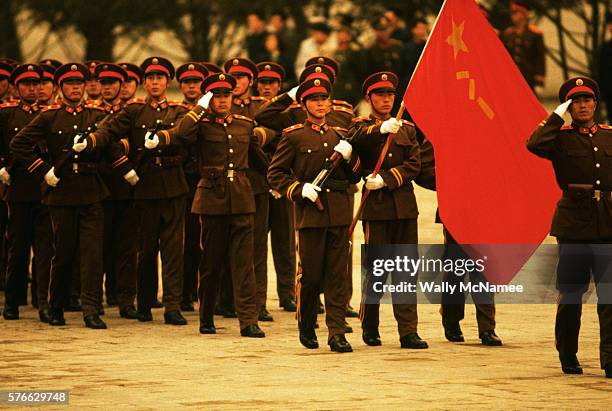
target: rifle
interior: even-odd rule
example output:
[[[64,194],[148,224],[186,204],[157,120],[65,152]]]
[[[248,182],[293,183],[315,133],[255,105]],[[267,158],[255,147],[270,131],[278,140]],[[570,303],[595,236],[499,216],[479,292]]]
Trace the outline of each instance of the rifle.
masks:
[[[341,163],[342,157],[338,152],[334,151],[331,157],[324,162],[321,170],[314,179],[311,184],[322,188],[322,186],[332,173],[339,165]],[[316,198],[315,205],[319,211],[323,211],[324,207],[319,197]]]

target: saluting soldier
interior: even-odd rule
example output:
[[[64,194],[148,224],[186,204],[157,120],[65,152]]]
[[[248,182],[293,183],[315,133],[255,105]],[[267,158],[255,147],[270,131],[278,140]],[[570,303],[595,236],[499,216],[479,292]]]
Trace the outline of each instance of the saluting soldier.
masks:
[[[156,268],[158,249],[161,253],[163,289],[164,319],[166,324],[183,325],[187,323],[180,311],[183,284],[183,243],[185,196],[188,190],[182,166],[185,156],[182,147],[170,146],[151,151],[144,149],[145,135],[157,127],[172,127],[188,110],[180,103],[167,100],[165,93],[170,81],[174,76],[174,67],[170,61],[161,57],[149,57],[140,65],[144,78],[144,86],[148,95],[146,100],[136,99],[131,100],[101,128],[95,132],[96,138],[121,140],[113,166],[133,187],[133,198],[138,218],[135,224],[139,231],[139,242],[137,268],[137,288],[139,321],[153,321],[151,308],[155,298],[155,280],[158,275]]]
[[[216,334],[213,316],[222,275],[232,275],[234,300],[242,337],[265,338],[265,333],[259,328],[253,264],[253,215],[255,211],[255,202],[250,180],[245,173],[250,166],[266,171],[268,163],[253,129],[255,124],[251,118],[231,113],[232,91],[236,86],[236,79],[229,74],[217,73],[208,76],[202,84],[203,96],[196,107],[186,115],[176,128],[161,132],[145,142],[147,147],[154,150],[159,144],[163,147],[174,142],[190,144],[196,143],[201,179],[197,188],[192,211],[200,215],[202,224],[201,241],[203,250],[200,268],[200,334]]]
[[[98,315],[102,282],[102,247],[104,219],[102,201],[109,194],[97,170],[101,157],[99,147],[108,143],[108,138],[91,136],[84,139],[80,137],[105,116],[104,110],[90,105],[83,105],[84,85],[90,74],[86,66],[78,63],[69,63],[58,68],[55,73],[55,80],[63,94],[62,103],[47,107],[13,138],[10,147],[16,158],[32,175],[43,178],[50,188],[43,201],[49,208],[53,231],[55,253],[53,257],[49,290],[50,326],[65,325],[64,310],[69,305],[73,262],[78,254],[79,270],[81,281],[81,297],[84,320],[87,328],[102,329],[107,327]],[[44,143],[48,150],[48,161],[42,158],[39,149]]]
[[[531,8],[527,3],[516,1],[511,6],[511,19],[513,25],[505,30],[501,35],[501,39],[525,79],[532,89],[536,86],[543,86],[546,72],[546,62],[545,57],[546,51],[542,32],[536,27],[529,24],[529,15]]]
[[[200,174],[197,164],[197,154],[194,145],[186,145],[188,155],[183,166],[189,190],[187,197],[185,211],[185,232],[183,293],[182,298],[181,311],[194,312],[193,300],[197,300],[198,269],[201,257],[200,240],[200,232],[201,228],[199,216],[191,212],[191,206],[193,202],[197,185],[200,178]],[[192,62],[181,65],[177,69],[177,80],[184,97],[182,103],[190,109],[193,109],[202,95],[201,90],[201,85],[208,72],[204,66],[198,63]]]
[[[359,182],[360,164],[357,156],[352,154],[351,145],[344,139],[347,129],[328,126],[326,118],[330,105],[331,84],[325,79],[314,78],[306,81],[299,86],[296,97],[306,112],[307,118],[304,124],[297,124],[283,131],[283,135],[268,171],[268,181],[272,187],[294,202],[295,218],[298,240],[299,269],[296,280],[297,310],[300,343],[310,349],[319,348],[315,330],[318,306],[317,300],[320,290],[324,292],[328,341],[332,351],[349,353],[353,349],[344,337],[346,308],[348,298],[347,269],[349,250],[348,227],[352,219],[351,198],[354,194],[349,185]],[[324,165],[336,151],[342,156],[339,165],[321,188],[311,183]],[[321,203],[323,212],[315,204],[318,199]]]
[[[295,237],[291,203],[286,197],[281,195],[276,190],[270,190],[269,209],[268,227],[277,282],[277,290],[280,306],[286,311],[295,312],[296,308],[294,291],[295,273]],[[285,69],[280,65],[273,62],[263,62],[257,64],[257,88],[259,95],[268,100],[278,95],[282,83],[285,76]],[[267,291],[267,277],[262,278],[256,278],[257,282],[258,298],[261,306],[266,307]],[[278,138],[264,146],[264,150],[271,159],[277,148]]]
[[[541,123],[528,140],[527,147],[531,152],[552,162],[557,182],[563,193],[559,201],[552,221],[551,234],[556,237],[559,244],[559,259],[557,267],[557,285],[560,295],[556,318],[555,330],[556,344],[563,372],[569,374],[582,374],[583,370],[577,358],[578,344],[583,295],[589,288],[590,278],[593,273],[598,299],[597,309],[600,327],[600,364],[607,378],[612,378],[612,294],[609,287],[612,282],[612,180],[612,127],[594,123],[595,112],[599,97],[598,83],[587,77],[576,77],[563,82],[559,92],[560,105]],[[568,109],[573,122],[565,126],[563,116]]]
[[[418,234],[417,223],[418,209],[413,189],[412,180],[419,175],[420,167],[419,147],[414,125],[406,120],[399,121],[391,116],[398,84],[398,78],[393,72],[379,72],[368,76],[362,86],[362,93],[371,107],[371,113],[368,117],[356,117],[349,132],[349,139],[360,159],[365,177],[365,188],[372,191],[365,204],[361,217],[363,221],[366,244],[405,244],[410,246],[417,255]],[[396,296],[392,294],[394,315],[396,319],[402,348],[424,349],[428,347],[427,343],[420,338],[417,332],[418,320],[416,298],[396,302]],[[364,280],[364,292],[360,309],[360,318],[362,322],[363,340],[368,346],[377,346],[382,344],[379,332],[379,302],[383,293],[372,295],[372,284],[375,277],[369,272]],[[372,174],[390,132],[395,134],[378,174],[374,178]],[[373,297],[375,301],[366,301],[366,295]],[[383,276],[378,280],[386,281]],[[400,279],[392,279],[399,283]]]
[[[51,226],[48,209],[41,204],[40,183],[9,151],[9,146],[14,136],[39,114],[40,108],[37,102],[43,70],[35,64],[25,64],[17,67],[12,73],[11,81],[14,85],[20,98],[17,102],[6,103],[0,106],[0,132],[1,138],[0,167],[0,180],[8,187],[4,197],[8,204],[9,214],[7,234],[9,243],[5,294],[6,298],[3,314],[5,319],[14,320],[19,318],[18,306],[22,304],[27,292],[27,279],[31,247],[33,252],[32,274],[38,278],[32,284],[33,303],[38,304],[40,321],[49,323],[49,312],[47,298],[53,248]],[[38,146],[39,155],[44,155],[44,145]]]

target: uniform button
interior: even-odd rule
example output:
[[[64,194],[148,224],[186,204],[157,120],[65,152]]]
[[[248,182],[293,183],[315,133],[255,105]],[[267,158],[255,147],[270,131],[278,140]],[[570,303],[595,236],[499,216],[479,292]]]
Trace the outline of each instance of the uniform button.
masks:
[[[310,153],[313,151],[310,149],[308,149],[307,152]]]
[[[329,146],[328,145],[328,143],[326,142],[322,145],[325,147]]]
[[[224,122],[223,125],[225,127],[227,127],[227,123]]]
[[[598,147],[594,147],[594,151],[597,152],[599,150]]]
[[[78,114],[75,112],[73,112],[73,116],[76,116]]]
[[[171,122],[170,125],[173,126],[174,126],[174,122]]]
[[[227,139],[231,139],[232,137],[232,136],[230,133],[227,137],[229,138]]]
[[[233,182],[235,180],[233,179],[235,178],[231,177],[229,178],[230,182]]]
[[[325,161],[329,161],[329,157],[328,159],[326,156]]]
[[[143,124],[140,126],[144,129],[147,127],[145,126],[147,125]]]
[[[160,111],[162,110],[158,107],[158,108],[155,110],[159,112]]]
[[[393,155],[392,153],[389,153],[388,156],[389,157],[391,158]]]
[[[233,168],[234,166],[234,164],[233,163],[229,163],[228,167],[229,165],[229,168]]]
[[[589,137],[593,137],[593,134],[591,133],[589,133]]]
[[[598,168],[600,167],[600,163],[596,163],[595,165],[597,169]]]
[[[59,132],[58,130],[58,134],[62,134],[62,133],[61,129]]]
[[[234,151],[231,147],[229,150],[230,153],[233,153]]]
[[[329,193],[331,191],[328,187],[328,189],[326,189],[326,192]]]
[[[75,130],[79,127],[76,125],[77,124],[73,125],[73,129],[75,129]]]
[[[14,131],[18,131],[18,128],[16,127],[15,126]]]
[[[74,157],[74,159],[78,159],[78,154],[75,154]]]
[[[596,180],[595,184],[596,183],[598,185],[602,184],[601,183],[600,180]]]
[[[324,131],[322,130],[320,130],[320,134],[324,134]]]

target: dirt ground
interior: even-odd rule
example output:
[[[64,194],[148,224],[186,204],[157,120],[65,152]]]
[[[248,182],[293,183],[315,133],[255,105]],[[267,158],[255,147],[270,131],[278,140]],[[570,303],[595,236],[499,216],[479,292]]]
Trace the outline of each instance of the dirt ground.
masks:
[[[334,354],[324,344],[326,332],[319,330],[320,350],[307,350],[298,343],[295,317],[278,309],[273,268],[270,259],[269,308],[276,321],[261,324],[268,336],[264,339],[240,338],[237,320],[217,318],[218,335],[199,336],[197,313],[187,313],[188,327],[174,327],[163,324],[163,310],[154,310],[154,323],[141,323],[120,319],[116,308],[106,308],[107,331],[84,329],[80,313],[67,313],[67,326],[54,328],[38,322],[36,310],[22,307],[20,321],[0,321],[0,390],[33,389],[70,390],[70,407],[82,409],[274,409],[285,408],[308,409],[501,409],[553,408],[558,409],[610,409],[612,381],[603,377],[598,358],[599,335],[595,306],[585,305],[579,355],[585,371],[583,376],[566,376],[561,373],[554,345],[554,305],[500,305],[497,309],[497,332],[504,342],[503,347],[483,347],[478,339],[474,307],[468,305],[463,328],[467,342],[456,345],[445,340],[437,305],[419,305],[419,334],[430,343],[430,350],[401,350],[390,306],[382,306],[381,323],[382,347],[368,347],[361,341],[358,320],[348,319],[357,332],[346,335],[355,350],[351,354]],[[423,243],[441,242],[441,227],[432,222],[436,206],[435,193],[416,189],[420,207],[420,236]],[[359,272],[359,250],[354,255],[355,273]],[[359,298],[356,293],[351,303],[357,308]],[[355,275],[355,290],[359,289],[359,278]],[[360,232],[355,243],[360,244],[362,237]]]

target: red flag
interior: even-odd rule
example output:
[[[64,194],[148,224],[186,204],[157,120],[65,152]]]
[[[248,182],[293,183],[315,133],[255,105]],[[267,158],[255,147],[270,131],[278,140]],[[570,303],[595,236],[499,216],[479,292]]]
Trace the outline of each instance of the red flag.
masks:
[[[436,21],[430,38],[404,96],[404,102],[411,115],[435,148],[438,201],[441,220],[460,244],[518,244],[511,258],[492,260],[490,255],[495,253],[495,245],[485,249],[481,246],[478,251],[487,255],[495,270],[487,270],[491,282],[505,283],[511,280],[548,233],[559,191],[550,165],[526,151],[525,142],[538,123],[546,117],[545,111],[525,81],[493,29],[474,0],[446,0]]]

